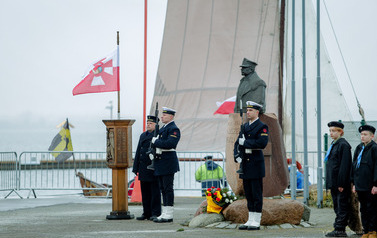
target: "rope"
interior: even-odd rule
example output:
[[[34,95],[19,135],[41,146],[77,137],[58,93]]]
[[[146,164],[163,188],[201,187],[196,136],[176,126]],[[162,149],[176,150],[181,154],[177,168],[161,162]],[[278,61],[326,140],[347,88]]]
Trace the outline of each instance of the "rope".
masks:
[[[359,108],[359,113],[364,121],[365,121],[365,116],[364,111],[360,104],[354,88],[350,75],[348,68],[343,55],[338,39],[333,26],[331,18],[329,14],[325,0],[323,0],[324,5],[325,7],[326,13],[330,22],[331,28],[335,38],[339,52],[340,52],[343,63],[347,73],[348,77],[350,83],[356,100],[358,108]]]

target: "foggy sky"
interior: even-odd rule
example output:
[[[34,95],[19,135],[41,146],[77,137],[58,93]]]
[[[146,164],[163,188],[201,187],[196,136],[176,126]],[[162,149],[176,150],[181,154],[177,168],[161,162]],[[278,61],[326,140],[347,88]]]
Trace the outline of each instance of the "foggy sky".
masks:
[[[1,55],[0,74],[0,123],[0,132],[11,133],[12,127],[22,128],[39,127],[49,128],[52,137],[45,140],[50,141],[57,132],[55,126],[68,117],[75,128],[77,135],[82,130],[94,129],[100,139],[105,134],[102,119],[110,119],[109,110],[105,109],[112,99],[114,107],[113,117],[116,116],[117,97],[115,92],[72,96],[72,88],[79,83],[84,72],[92,62],[110,53],[116,46],[116,31],[120,31],[121,118],[136,119],[133,130],[135,140],[142,130],[143,61],[144,1],[138,0],[111,0],[107,1],[89,0],[69,0],[65,1],[47,0],[36,0],[30,1],[20,0],[8,1],[0,0],[0,51]],[[377,120],[377,109],[374,105],[374,97],[377,86],[376,68],[377,38],[374,25],[376,21],[377,1],[369,0],[356,1],[346,0],[341,1],[327,0],[326,3],[334,25],[356,92],[369,120]],[[147,114],[152,100],[162,38],[167,0],[150,0],[148,11],[148,79]],[[346,73],[329,26],[327,16],[322,3],[322,12],[321,26],[331,60],[354,119],[359,120],[355,99],[349,85]],[[11,150],[12,140],[7,148],[0,146],[0,150]]]

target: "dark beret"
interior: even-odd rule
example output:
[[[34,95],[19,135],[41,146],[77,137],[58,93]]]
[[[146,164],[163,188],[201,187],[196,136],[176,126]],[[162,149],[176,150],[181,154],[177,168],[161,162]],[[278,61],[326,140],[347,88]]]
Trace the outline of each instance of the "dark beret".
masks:
[[[374,134],[376,130],[373,126],[369,125],[364,125],[359,127],[359,132],[361,133],[363,131],[369,131],[373,133]]]
[[[340,122],[336,121],[332,121],[328,123],[328,127],[337,127],[343,129],[344,128],[344,124]]]

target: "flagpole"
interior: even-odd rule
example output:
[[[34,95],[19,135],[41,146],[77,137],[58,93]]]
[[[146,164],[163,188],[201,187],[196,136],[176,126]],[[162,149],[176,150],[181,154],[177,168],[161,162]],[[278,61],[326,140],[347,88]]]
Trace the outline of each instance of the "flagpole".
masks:
[[[144,9],[144,78],[143,97],[143,131],[145,131],[146,125],[146,119],[145,121],[146,115],[146,93],[147,75],[147,0],[145,0]]]
[[[72,145],[72,154],[74,166],[75,175],[77,176],[77,171],[74,152],[73,148],[72,137],[71,135],[70,137],[70,142]],[[66,118],[67,126],[70,133],[70,130],[68,118]]]
[[[120,63],[119,52],[119,31],[117,31],[117,57],[118,63],[117,72],[118,70],[117,74],[118,80],[117,78],[118,88],[118,108],[117,115],[118,121],[120,118],[120,65],[119,61]]]

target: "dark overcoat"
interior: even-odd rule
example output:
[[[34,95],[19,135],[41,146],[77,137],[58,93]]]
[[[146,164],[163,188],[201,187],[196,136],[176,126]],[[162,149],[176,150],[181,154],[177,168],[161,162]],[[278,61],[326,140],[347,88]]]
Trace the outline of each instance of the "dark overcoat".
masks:
[[[267,146],[268,140],[268,126],[262,122],[258,119],[250,125],[248,122],[244,124],[244,129],[245,141],[243,146],[241,146],[241,149],[252,149],[252,154],[245,154],[245,158],[242,158],[243,160],[241,164],[242,165],[243,173],[238,176],[242,179],[256,179],[265,177],[265,166],[264,155],[262,150]],[[239,140],[237,139],[234,146],[234,152],[235,156],[238,152],[237,149],[239,145]],[[241,131],[238,138],[242,137]]]
[[[345,188],[350,188],[350,175],[352,163],[352,159],[351,148],[350,144],[342,137],[334,142],[327,160],[326,169],[326,189],[336,189],[340,187]]]
[[[139,173],[139,180],[142,181],[153,181],[157,178],[154,175],[154,171],[149,169],[147,169],[147,166],[151,164],[151,160],[150,159],[146,154],[149,149],[151,141],[153,136],[153,132],[149,132],[147,131],[141,134],[140,137],[135,155],[135,158],[132,172],[135,173]]]
[[[252,101],[257,103],[263,106],[262,110],[264,113],[264,108],[266,108],[265,98],[265,94],[266,84],[258,75],[256,72],[254,72],[244,77],[240,80],[240,83],[237,90],[236,101],[234,109],[234,113],[238,113],[240,108],[240,100],[242,100],[242,107],[245,111],[247,101]]]
[[[354,152],[353,162],[352,167],[351,179],[354,184],[357,191],[371,191],[372,187],[377,185],[377,144],[372,140],[364,149],[361,159],[359,168],[357,168],[357,159],[359,154],[362,149],[363,143],[359,144],[356,148]]]
[[[164,150],[176,149],[178,143],[180,139],[180,130],[173,121],[160,129],[159,133],[159,137],[154,144],[156,148],[160,148]],[[176,151],[171,151],[167,152],[162,152],[160,158],[155,159],[155,176],[168,175],[173,174],[179,171],[179,165],[177,156]]]

